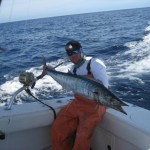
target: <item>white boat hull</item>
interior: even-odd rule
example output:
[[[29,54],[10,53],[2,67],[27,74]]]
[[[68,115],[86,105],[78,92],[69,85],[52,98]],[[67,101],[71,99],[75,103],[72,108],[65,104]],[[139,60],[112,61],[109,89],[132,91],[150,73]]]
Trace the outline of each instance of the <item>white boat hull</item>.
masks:
[[[1,105],[0,110],[0,130],[1,134],[0,145],[0,150],[51,150],[51,139],[50,135],[51,125],[53,121],[54,117],[53,112],[47,107],[39,103],[35,102],[33,103],[29,103],[18,105],[13,105],[11,110],[6,110]],[[107,111],[102,121],[95,130],[91,146],[93,150],[150,150],[150,111],[144,109],[133,105],[129,105],[129,107],[123,107],[128,114],[129,115],[125,115],[121,113],[111,109],[107,109]],[[68,103],[66,99],[61,99],[62,103],[57,103],[57,100],[48,102],[47,103],[55,108],[57,113],[61,108],[62,106]],[[4,135],[6,137],[3,139]]]

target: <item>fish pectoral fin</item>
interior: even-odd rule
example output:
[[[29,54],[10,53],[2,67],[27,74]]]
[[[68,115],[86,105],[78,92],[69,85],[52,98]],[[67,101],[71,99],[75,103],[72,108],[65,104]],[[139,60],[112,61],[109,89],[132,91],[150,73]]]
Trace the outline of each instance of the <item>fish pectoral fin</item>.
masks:
[[[94,99],[97,100],[98,100],[98,98],[99,92],[95,91],[96,92],[93,92]]]
[[[94,99],[98,104],[102,105],[102,104],[99,100],[98,102],[98,97],[99,93],[96,91],[94,92],[93,93]]]

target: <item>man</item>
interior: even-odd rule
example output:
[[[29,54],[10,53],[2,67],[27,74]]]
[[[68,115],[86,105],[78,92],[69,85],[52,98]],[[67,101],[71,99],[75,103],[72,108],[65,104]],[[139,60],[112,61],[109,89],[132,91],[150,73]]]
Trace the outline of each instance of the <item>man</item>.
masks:
[[[90,148],[92,135],[95,128],[102,118],[106,110],[106,107],[102,105],[98,105],[96,101],[95,100],[91,100],[76,93],[74,96],[76,98],[73,100],[59,112],[57,117],[52,126],[52,149],[55,150],[89,150]],[[97,58],[86,57],[83,52],[81,44],[78,41],[74,40],[69,41],[65,46],[66,52],[71,62],[74,64],[70,70],[70,73],[77,75],[81,75],[93,78],[100,82],[105,86],[108,87],[108,79],[106,73],[106,68],[103,62]],[[74,134],[72,133],[76,133],[75,136],[74,145],[70,140],[70,136]]]

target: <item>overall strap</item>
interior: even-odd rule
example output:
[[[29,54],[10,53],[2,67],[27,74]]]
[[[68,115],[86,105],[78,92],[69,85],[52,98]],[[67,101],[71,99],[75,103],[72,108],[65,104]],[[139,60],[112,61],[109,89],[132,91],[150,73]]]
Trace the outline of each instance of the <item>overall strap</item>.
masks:
[[[74,75],[78,75],[76,73],[77,69],[78,68],[74,67],[73,72]]]
[[[89,75],[92,74],[91,71],[91,65],[90,67],[91,63],[91,60],[93,59],[90,59],[88,63],[86,68]],[[77,72],[77,68],[75,67],[74,66],[73,73],[74,75],[78,75],[75,73]]]
[[[92,74],[91,71],[91,65],[90,67],[91,63],[91,60],[93,59],[90,59],[87,65],[87,68],[88,74]]]

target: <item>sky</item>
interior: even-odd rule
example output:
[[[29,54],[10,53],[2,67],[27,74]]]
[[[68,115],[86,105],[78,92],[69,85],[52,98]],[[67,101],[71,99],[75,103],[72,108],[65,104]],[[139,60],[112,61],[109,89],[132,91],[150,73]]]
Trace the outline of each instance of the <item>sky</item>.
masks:
[[[38,18],[43,18],[47,17],[60,16],[75,14],[80,14],[93,12],[97,12],[115,10],[126,9],[137,8],[150,7],[150,0],[2,0],[2,2],[0,8],[0,23],[7,22],[17,21],[22,20],[26,20]]]

